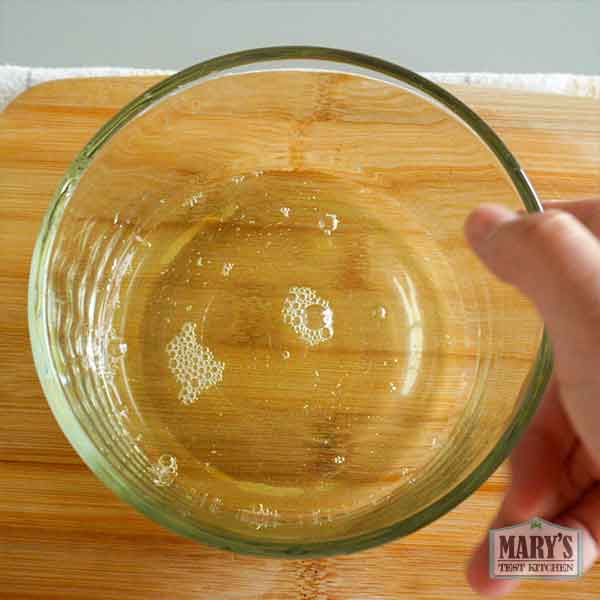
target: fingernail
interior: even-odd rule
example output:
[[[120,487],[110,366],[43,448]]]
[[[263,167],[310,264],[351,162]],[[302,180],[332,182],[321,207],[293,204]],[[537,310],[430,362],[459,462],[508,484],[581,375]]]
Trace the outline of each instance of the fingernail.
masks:
[[[502,225],[519,217],[514,212],[502,206],[489,204],[480,206],[470,214],[465,223],[465,234],[470,244],[476,249],[481,247],[498,229]]]
[[[598,548],[596,543],[594,539],[588,531],[584,529],[582,549],[583,555],[583,567],[584,571],[589,570],[595,563],[598,557]]]
[[[583,559],[582,562],[584,572],[590,569],[595,563],[598,557],[598,545],[595,540],[586,528],[581,523],[570,517],[566,517],[557,520],[557,522],[568,527],[581,529],[583,533],[582,546]]]

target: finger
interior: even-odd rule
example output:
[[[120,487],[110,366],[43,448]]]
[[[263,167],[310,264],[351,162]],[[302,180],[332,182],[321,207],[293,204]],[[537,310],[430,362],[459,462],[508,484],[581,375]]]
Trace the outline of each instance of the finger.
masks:
[[[556,491],[561,475],[561,466],[574,443],[574,439],[559,400],[556,382],[551,382],[539,408],[528,429],[511,456],[512,473],[511,484],[498,513],[490,527],[497,528],[521,522],[538,515],[547,516],[556,504]],[[475,551],[467,570],[467,578],[472,588],[480,594],[496,596],[506,594],[517,585],[517,581],[492,579],[489,576],[489,550],[487,534]]]
[[[600,237],[600,199],[589,199],[591,200],[573,201],[548,201],[543,203],[544,210],[561,210],[569,213],[575,217],[589,229],[596,237]]]
[[[584,530],[583,549],[583,564],[584,570],[588,570],[594,563],[598,557],[599,553],[600,531],[600,484],[595,484],[579,501],[575,506],[569,509],[557,519],[558,523],[571,527],[581,528]]]
[[[572,201],[560,200],[547,200],[542,203],[545,211],[560,210],[572,214],[598,237],[600,233],[600,198],[592,198],[592,199]],[[521,216],[529,213],[524,209],[520,209],[516,213]]]
[[[595,402],[600,386],[600,371],[597,364],[597,352],[600,347],[600,244],[588,229],[569,213],[557,211],[519,216],[501,207],[486,205],[473,212],[467,220],[465,230],[468,240],[486,266],[501,279],[515,286],[532,299],[543,317],[552,340],[556,359],[555,372],[560,383],[563,405],[574,427],[596,461],[600,464],[600,438],[596,432],[596,423],[600,422],[600,403]]]
[[[595,463],[590,457],[589,452],[585,446],[578,442],[573,445],[572,450],[564,464],[557,489],[555,506],[550,514],[560,514],[570,506],[578,502],[582,495],[588,491],[596,482],[600,477],[600,470]]]
[[[563,467],[576,444],[574,435],[561,404],[556,381],[552,380],[530,425],[511,455],[511,483],[498,514],[496,527],[502,527],[523,521],[533,516],[553,516],[557,513],[556,491],[563,476]]]
[[[467,568],[467,580],[471,588],[478,594],[490,597],[498,597],[507,594],[516,588],[519,584],[519,580],[491,579],[489,575],[490,566],[489,545],[487,538],[478,548],[476,552],[473,556]]]
[[[588,571],[596,561],[599,555],[600,527],[600,484],[596,484],[581,498],[578,503],[553,521],[565,526],[581,529],[583,533],[582,554],[584,571]],[[473,589],[480,594],[495,597],[503,595],[513,590],[519,582],[515,580],[494,580],[489,578],[489,545],[486,541],[480,548],[469,567],[468,579]],[[494,526],[502,527],[501,522]]]

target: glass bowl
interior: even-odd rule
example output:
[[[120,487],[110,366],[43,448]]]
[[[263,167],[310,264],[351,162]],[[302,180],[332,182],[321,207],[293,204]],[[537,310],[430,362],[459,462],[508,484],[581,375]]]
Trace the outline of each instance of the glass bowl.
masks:
[[[461,230],[466,215],[482,201],[535,211],[542,209],[526,176],[500,139],[478,116],[448,92],[420,76],[388,62],[352,52],[312,47],[277,47],[240,52],[200,63],[160,82],[126,106],[95,135],[69,168],[46,215],[33,257],[29,295],[29,319],[34,358],[49,404],[70,442],[97,476],[123,499],[162,525],[198,541],[240,552],[276,556],[322,556],[359,550],[408,534],[440,517],[476,489],[507,455],[535,409],[549,374],[550,354],[541,323],[531,305],[514,290],[490,277],[467,247]]]

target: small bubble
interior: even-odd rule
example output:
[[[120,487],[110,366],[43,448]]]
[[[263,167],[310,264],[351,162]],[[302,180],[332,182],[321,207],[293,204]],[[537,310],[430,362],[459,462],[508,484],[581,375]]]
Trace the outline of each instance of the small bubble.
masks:
[[[152,245],[151,242],[136,234],[134,237],[135,241],[136,241],[142,245],[149,248],[153,246]]]
[[[390,381],[389,386],[390,392],[395,392],[397,389],[397,387],[395,383],[391,382]]]
[[[335,214],[331,213],[326,213],[325,217],[320,219],[318,223],[319,227],[323,230],[325,234],[330,236],[333,232],[337,229],[340,222],[339,218]]]
[[[108,347],[108,351],[110,355],[114,358],[119,358],[123,356],[127,353],[128,347],[127,345],[128,344],[117,338],[109,341]]]
[[[387,316],[387,311],[386,307],[381,305],[376,307],[373,312],[373,316],[381,320],[385,320]]]
[[[340,455],[337,455],[334,459],[334,463],[337,464],[341,464],[345,463],[345,457]]]
[[[231,272],[232,268],[233,270],[234,264],[232,263],[225,263],[222,268],[222,274],[224,277],[228,277]]]
[[[281,214],[286,218],[289,218],[291,213],[291,209],[288,207],[281,207],[280,210]]]
[[[285,361],[286,360],[290,358],[290,352],[286,350],[282,352],[282,357]]]

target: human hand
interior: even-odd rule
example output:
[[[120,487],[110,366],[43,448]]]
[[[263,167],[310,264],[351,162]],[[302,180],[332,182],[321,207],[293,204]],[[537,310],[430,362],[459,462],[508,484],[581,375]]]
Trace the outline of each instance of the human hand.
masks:
[[[466,238],[481,260],[496,276],[517,288],[532,300],[543,318],[553,346],[555,363],[553,376],[536,415],[511,456],[512,480],[499,511],[491,527],[496,528],[518,523],[537,515],[554,522],[584,529],[583,559],[586,570],[594,563],[598,555],[600,540],[600,241],[600,201],[583,202],[546,204],[546,213],[519,215],[498,206],[484,205],[470,215],[465,225]],[[472,588],[481,594],[493,596],[503,595],[518,585],[518,580],[490,580],[487,536],[475,552],[468,567],[467,577]]]

